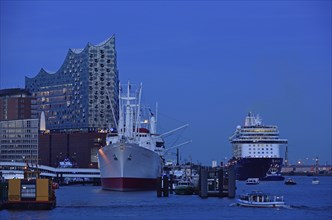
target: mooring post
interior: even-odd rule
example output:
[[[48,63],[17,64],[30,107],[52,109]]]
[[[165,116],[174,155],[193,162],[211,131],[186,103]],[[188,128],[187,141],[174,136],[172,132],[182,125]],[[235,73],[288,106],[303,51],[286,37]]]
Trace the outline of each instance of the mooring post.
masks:
[[[207,182],[208,175],[207,175],[208,173],[206,169],[201,167],[200,170],[200,192],[199,194],[201,198],[206,198],[208,197]]]
[[[161,197],[162,195],[162,177],[158,177],[157,180],[157,197]]]
[[[173,174],[170,174],[170,178],[169,189],[170,194],[173,194],[173,182],[174,184],[173,179],[174,178]]]
[[[221,169],[218,169],[217,173],[218,177],[218,192],[219,190],[218,194],[218,197],[223,197],[223,168],[219,168]]]
[[[234,198],[236,193],[235,194],[236,190],[236,175],[235,168],[236,167],[232,166],[228,168],[228,197],[230,198]]]
[[[163,177],[163,188],[162,192],[163,190],[163,195],[164,197],[168,197],[169,193],[169,182],[168,177],[169,176],[165,175]]]

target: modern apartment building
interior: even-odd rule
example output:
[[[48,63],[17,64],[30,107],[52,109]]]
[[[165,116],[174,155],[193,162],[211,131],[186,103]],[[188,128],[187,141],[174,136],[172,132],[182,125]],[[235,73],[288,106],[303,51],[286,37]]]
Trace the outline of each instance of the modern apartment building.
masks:
[[[41,112],[45,112],[46,124],[46,128],[51,131],[90,132],[107,129],[115,127],[115,121],[118,117],[118,97],[119,79],[117,65],[117,56],[115,48],[115,35],[98,45],[93,45],[89,43],[82,49],[69,49],[65,59],[61,67],[54,74],[41,69],[35,77],[31,78],[26,77],[25,82],[25,87],[32,95],[36,100],[36,109],[39,119]]]

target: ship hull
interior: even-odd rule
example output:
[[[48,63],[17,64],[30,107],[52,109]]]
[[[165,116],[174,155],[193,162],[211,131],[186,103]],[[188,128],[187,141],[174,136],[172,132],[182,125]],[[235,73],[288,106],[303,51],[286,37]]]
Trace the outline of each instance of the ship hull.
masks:
[[[277,173],[280,173],[282,165],[283,159],[281,158],[240,158],[236,160],[236,179],[239,180],[246,180],[249,178],[259,178],[260,180],[264,180],[271,167],[276,167]]]
[[[161,176],[162,165],[162,161],[159,155],[153,151],[146,149],[136,144],[121,143],[113,144],[104,147],[99,150],[98,155],[99,164],[101,179],[101,187],[106,190],[123,191],[155,190],[157,186],[157,178]]]

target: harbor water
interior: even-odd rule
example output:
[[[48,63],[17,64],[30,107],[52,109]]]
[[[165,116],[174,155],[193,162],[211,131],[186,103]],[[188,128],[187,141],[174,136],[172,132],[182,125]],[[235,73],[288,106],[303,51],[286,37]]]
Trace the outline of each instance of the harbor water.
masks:
[[[297,185],[285,185],[283,181],[260,182],[258,185],[246,185],[244,181],[236,181],[237,187],[236,192],[237,196],[242,193],[257,190],[270,193],[272,195],[283,195],[287,206],[283,208],[256,208],[240,207],[236,205],[236,198],[223,198],[211,197],[203,199],[196,195],[189,196],[170,194],[169,197],[157,197],[156,191],[134,192],[118,192],[102,190],[100,186],[82,185],[63,186],[56,190],[57,202],[57,207],[52,210],[4,210],[0,211],[0,219],[25,220],[45,219],[49,220],[84,219],[247,219],[267,219],[271,220],[276,219],[313,219],[317,220],[322,219],[332,219],[332,177],[319,177],[320,183],[316,185],[312,184],[312,177],[304,176],[291,176],[297,183]]]

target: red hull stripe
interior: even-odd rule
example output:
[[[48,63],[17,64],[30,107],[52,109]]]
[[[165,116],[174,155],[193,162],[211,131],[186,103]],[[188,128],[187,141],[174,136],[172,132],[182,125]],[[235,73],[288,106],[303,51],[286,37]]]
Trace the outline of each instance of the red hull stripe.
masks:
[[[126,191],[145,190],[156,190],[157,186],[157,179],[141,178],[101,178],[101,184],[103,189],[121,191]]]

